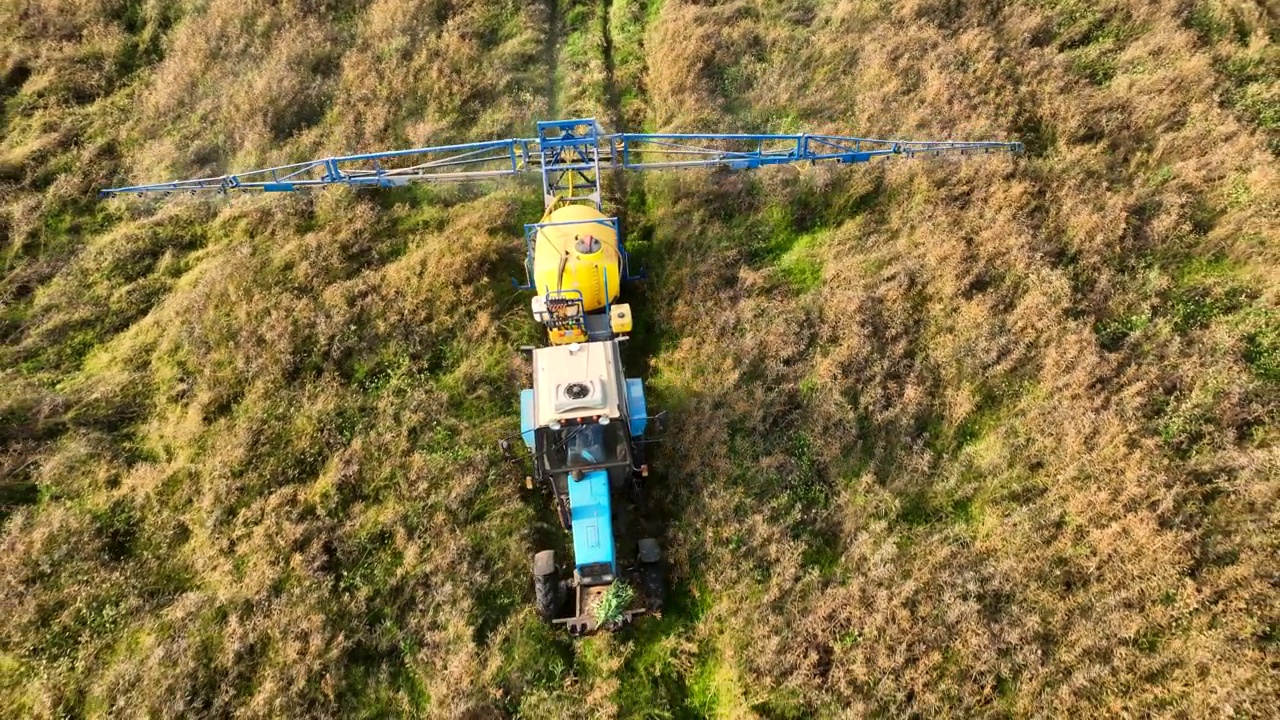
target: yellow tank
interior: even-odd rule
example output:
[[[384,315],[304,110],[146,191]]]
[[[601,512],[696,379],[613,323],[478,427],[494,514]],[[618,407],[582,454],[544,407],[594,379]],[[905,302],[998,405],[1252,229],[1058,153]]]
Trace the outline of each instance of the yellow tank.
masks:
[[[553,223],[570,222],[575,224],[544,227],[539,230],[534,245],[533,275],[536,292],[541,295],[560,290],[577,290],[582,293],[584,309],[588,313],[600,310],[617,299],[621,284],[617,233],[614,227],[606,222],[607,217],[595,208],[587,205],[567,205],[555,210],[543,222]],[[593,220],[601,222],[580,222]]]

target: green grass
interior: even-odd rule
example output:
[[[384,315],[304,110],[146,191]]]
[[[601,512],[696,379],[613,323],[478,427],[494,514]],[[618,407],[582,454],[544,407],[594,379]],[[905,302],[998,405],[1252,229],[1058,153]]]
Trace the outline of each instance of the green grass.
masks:
[[[816,247],[821,243],[821,234],[811,233],[799,236],[781,255],[776,262],[777,266],[791,286],[802,293],[813,290],[821,286],[823,265],[817,254]]]
[[[1243,358],[1253,372],[1260,377],[1271,382],[1280,382],[1280,324],[1273,315],[1268,318],[1268,324],[1260,329],[1249,332],[1245,337]]]

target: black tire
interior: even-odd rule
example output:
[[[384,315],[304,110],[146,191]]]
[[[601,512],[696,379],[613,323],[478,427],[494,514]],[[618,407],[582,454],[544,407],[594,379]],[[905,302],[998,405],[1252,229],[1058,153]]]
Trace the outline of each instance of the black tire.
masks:
[[[535,597],[535,608],[540,617],[547,621],[553,620],[559,605],[560,591],[560,584],[556,568],[555,555],[554,550],[546,550],[535,554],[533,564],[533,574]]]
[[[644,538],[638,544],[638,555],[640,562],[640,578],[647,610],[651,612],[660,612],[664,605],[666,588],[664,567],[658,542],[652,538]]]

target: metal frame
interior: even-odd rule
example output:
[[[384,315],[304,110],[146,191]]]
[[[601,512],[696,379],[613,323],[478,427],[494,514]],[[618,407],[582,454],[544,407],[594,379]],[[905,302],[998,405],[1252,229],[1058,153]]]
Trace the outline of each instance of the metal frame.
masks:
[[[512,278],[513,286],[520,290],[531,290],[535,288],[532,265],[534,256],[534,245],[539,229],[546,227],[589,224],[602,225],[614,230],[617,241],[617,248],[622,264],[622,280],[629,281],[643,279],[644,273],[632,274],[630,268],[630,255],[625,248],[622,238],[622,232],[619,219],[615,217],[605,217],[607,218],[532,223],[524,224],[524,230],[526,245],[526,283],[522,285],[516,279]]]
[[[159,193],[163,195],[182,193],[243,191],[288,192],[310,187],[341,184],[356,186],[390,187],[418,182],[459,182],[491,179],[519,174],[527,168],[535,141],[526,139],[501,140],[332,157],[227,175],[147,185],[128,186],[102,189],[98,195],[105,197],[133,193]]]
[[[285,192],[313,187],[340,184],[359,187],[389,187],[419,182],[464,182],[497,179],[539,169],[543,182],[544,205],[548,211],[558,204],[589,202],[601,210],[601,166],[632,170],[651,170],[717,167],[739,170],[801,162],[859,163],[880,157],[1004,152],[1021,153],[1024,145],[1017,142],[912,141],[820,135],[627,133],[604,135],[593,117],[537,123],[538,136],[332,157],[221,176],[102,189],[101,196],[242,191]]]
[[[1022,153],[1022,144],[1014,142],[908,141],[822,135],[708,134],[618,134],[610,138],[613,147],[611,154],[615,166],[632,170],[697,168],[719,166],[733,170],[754,169],[762,166],[806,162],[856,163],[893,155],[906,156],[1002,152]]]
[[[537,130],[545,209],[549,211],[559,204],[568,203],[591,202],[598,210],[602,209],[600,177],[600,161],[601,141],[609,137],[602,134],[594,117],[568,120],[537,122]],[[587,193],[581,193],[581,188],[586,188]]]

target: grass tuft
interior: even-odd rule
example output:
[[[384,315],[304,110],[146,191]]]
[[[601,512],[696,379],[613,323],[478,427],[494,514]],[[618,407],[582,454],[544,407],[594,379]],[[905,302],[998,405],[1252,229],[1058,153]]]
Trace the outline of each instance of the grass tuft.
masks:
[[[623,581],[617,581],[610,585],[607,591],[600,598],[593,611],[594,619],[599,626],[606,628],[613,627],[622,620],[623,614],[630,606],[635,597],[635,591],[630,585]]]

